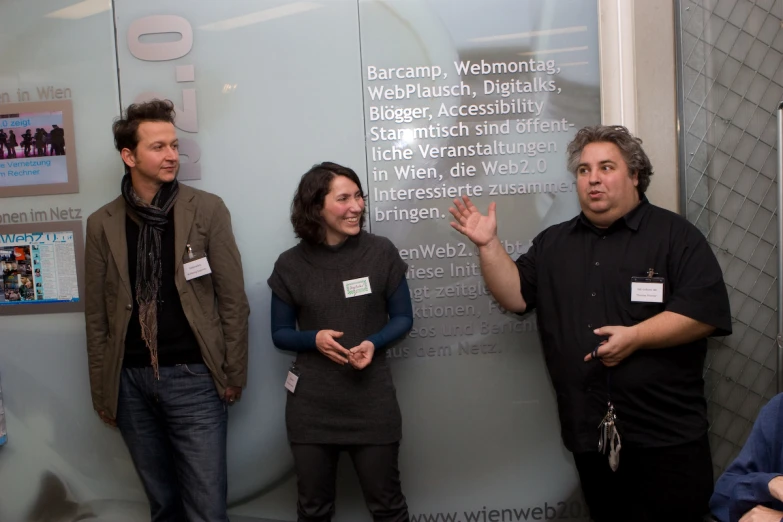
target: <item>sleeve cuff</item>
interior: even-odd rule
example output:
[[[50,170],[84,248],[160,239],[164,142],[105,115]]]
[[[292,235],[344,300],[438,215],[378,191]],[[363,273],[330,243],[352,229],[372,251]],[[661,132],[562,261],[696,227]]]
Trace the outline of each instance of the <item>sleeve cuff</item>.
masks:
[[[300,332],[303,340],[310,349],[317,349],[316,338],[318,331],[316,330],[309,330]]]
[[[372,342],[376,351],[383,348],[383,342],[382,337],[379,332],[371,335],[366,338],[366,340]]]
[[[247,380],[246,373],[240,372],[233,374],[226,371],[227,377],[226,382],[226,386],[229,386],[243,388],[247,385]]]
[[[755,473],[752,480],[751,485],[752,490],[759,503],[768,503],[776,500],[769,491],[769,483],[775,478],[782,475],[779,473]]]
[[[680,300],[674,300],[666,305],[665,310],[671,312],[681,315],[702,323],[706,324],[715,328],[709,337],[717,337],[730,335],[732,333],[731,318],[721,314],[719,310],[713,310],[703,307],[695,307]]]

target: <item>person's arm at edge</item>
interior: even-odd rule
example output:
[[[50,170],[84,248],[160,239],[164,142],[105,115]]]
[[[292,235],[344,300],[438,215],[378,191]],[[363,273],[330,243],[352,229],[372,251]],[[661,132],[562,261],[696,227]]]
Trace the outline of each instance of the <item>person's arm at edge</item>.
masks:
[[[779,419],[783,396],[777,396],[761,410],[749,436],[739,455],[719,478],[710,502],[710,510],[722,522],[737,522],[746,513],[758,505],[771,502],[776,499],[775,493],[783,496],[780,491],[775,491],[783,478],[780,473],[772,469],[776,460],[773,454],[780,447],[780,443],[775,443],[775,434],[767,431],[774,428]]]

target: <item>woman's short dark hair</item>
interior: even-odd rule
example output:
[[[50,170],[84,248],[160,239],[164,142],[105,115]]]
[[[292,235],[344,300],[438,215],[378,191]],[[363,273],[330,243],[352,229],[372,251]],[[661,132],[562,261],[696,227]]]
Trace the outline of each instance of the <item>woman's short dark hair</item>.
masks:
[[[128,106],[123,117],[117,118],[114,122],[112,128],[114,136],[115,148],[120,152],[126,148],[132,151],[136,149],[139,140],[137,132],[140,124],[144,122],[150,121],[174,123],[175,115],[174,105],[171,101],[155,99],[144,103],[136,104],[132,104]]]
[[[291,221],[296,237],[311,243],[320,243],[325,241],[326,233],[321,213],[326,196],[330,190],[332,180],[337,176],[344,176],[355,183],[364,197],[361,181],[355,172],[351,169],[332,162],[324,162],[314,166],[302,176],[294,196],[291,206]],[[365,210],[361,214],[359,226],[363,228],[365,220]]]
[[[642,147],[642,140],[632,135],[626,127],[617,125],[611,126],[598,125],[583,128],[579,130],[574,138],[567,147],[568,159],[568,170],[575,174],[579,165],[582,152],[585,146],[592,143],[601,142],[607,142],[616,145],[620,151],[629,169],[629,175],[638,174],[638,181],[637,190],[640,197],[644,194],[650,182],[650,178],[653,174],[653,169],[650,161]]]

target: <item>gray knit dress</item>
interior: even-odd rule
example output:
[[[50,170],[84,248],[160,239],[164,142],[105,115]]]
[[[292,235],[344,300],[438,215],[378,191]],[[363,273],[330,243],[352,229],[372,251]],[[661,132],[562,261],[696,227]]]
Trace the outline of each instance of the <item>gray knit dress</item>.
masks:
[[[269,286],[277,296],[297,310],[298,329],[302,331],[330,329],[344,332],[344,336],[336,340],[344,347],[350,349],[381,330],[388,321],[386,299],[397,289],[408,268],[396,248],[388,239],[362,231],[335,248],[321,244],[314,245],[304,241],[280,255],[268,280]],[[385,351],[376,349],[373,360],[364,370],[356,370],[349,365],[338,365],[316,350],[299,353],[295,362],[300,374],[295,393],[287,393],[286,422],[289,441],[293,443],[312,444],[389,444],[401,440],[401,415]],[[342,282],[369,277],[371,294],[346,298]]]

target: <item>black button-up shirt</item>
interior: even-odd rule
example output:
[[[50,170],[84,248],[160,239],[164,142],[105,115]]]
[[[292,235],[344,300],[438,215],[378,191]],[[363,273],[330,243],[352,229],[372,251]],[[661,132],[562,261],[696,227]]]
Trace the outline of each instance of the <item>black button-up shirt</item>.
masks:
[[[658,447],[686,443],[703,435],[708,430],[702,373],[706,350],[706,339],[668,348],[638,350],[610,370],[597,361],[583,362],[584,357],[605,339],[594,334],[592,330],[604,326],[632,326],[666,310],[715,326],[714,336],[731,334],[731,316],[727,292],[717,260],[701,232],[681,216],[652,205],[643,197],[639,205],[607,229],[598,229],[582,214],[569,221],[547,228],[535,238],[530,249],[517,260],[522,292],[528,311],[535,309],[547,366],[556,392],[564,445],[573,452],[596,451],[599,434],[598,427],[606,411],[609,393],[616,409],[617,425],[624,445],[632,447]],[[631,302],[631,277],[646,277],[650,268],[664,280],[664,303]]]

